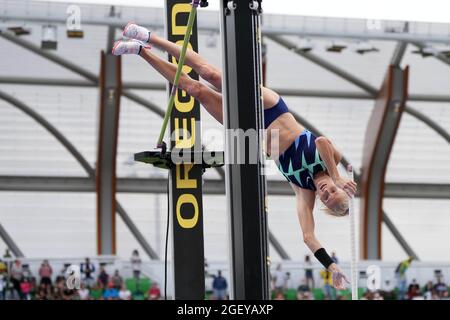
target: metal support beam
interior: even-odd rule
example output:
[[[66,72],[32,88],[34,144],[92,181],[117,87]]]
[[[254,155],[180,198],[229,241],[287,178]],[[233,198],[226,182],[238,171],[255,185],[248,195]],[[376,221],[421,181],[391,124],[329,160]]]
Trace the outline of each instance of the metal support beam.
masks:
[[[156,260],[160,259],[159,255],[156,252],[150,245],[144,236],[137,227],[133,221],[118,201],[117,200],[115,205],[117,212],[122,219],[122,220],[136,240],[141,246],[146,254],[152,259]]]
[[[394,53],[391,59],[391,61],[390,65],[394,66],[395,67],[400,67],[401,62],[406,52],[406,50],[408,43],[404,41],[399,41],[397,44],[396,48],[394,49]],[[406,34],[409,30],[409,22],[405,22],[403,30]]]
[[[291,259],[289,255],[284,249],[279,242],[275,237],[271,231],[269,229],[269,234],[270,244],[273,246],[275,250],[283,260],[289,260]]]
[[[369,120],[365,137],[360,188],[363,195],[360,202],[361,222],[362,227],[361,238],[362,259],[382,259],[381,246],[382,205],[384,192],[386,170],[392,147],[405,105],[407,98],[408,76],[408,67],[404,70],[394,66],[390,66],[378,95],[378,98]]]
[[[114,27],[108,27],[107,39],[106,46],[106,53],[111,53],[114,43],[114,42],[116,39],[115,35],[116,33],[116,28]]]
[[[326,99],[334,99],[357,100],[373,100],[376,98],[372,95],[367,93],[361,92],[345,91],[323,90],[298,89],[276,88],[271,88],[278,93],[283,96],[304,97],[308,97]],[[410,94],[407,101],[422,102],[450,102],[450,95],[422,94]]]
[[[98,80],[97,76],[93,73],[80,67],[72,62],[61,57],[48,51],[43,50],[39,47],[33,43],[20,38],[9,32],[0,32],[0,37],[1,37],[27,50],[31,51],[36,54],[61,66],[77,74],[78,74],[96,84],[98,84]]]
[[[418,261],[420,260],[418,256],[399,231],[386,213],[387,212],[383,211],[383,221],[394,237],[403,249],[407,254],[409,256],[413,257],[415,261],[416,260]]]
[[[121,59],[109,53],[101,52],[99,91],[100,102],[99,113],[98,136],[96,178],[97,210],[97,255],[116,255],[116,222],[115,218],[116,206],[116,160],[118,136],[120,113],[121,79]]]
[[[428,27],[430,23],[420,22],[411,23],[411,30],[419,30],[411,32],[381,30],[374,30],[368,31],[364,19],[350,19],[351,23],[349,25],[349,19],[342,18],[326,18],[265,14],[265,24],[262,28],[263,34],[278,35],[286,35],[335,39],[351,39],[391,41],[413,41],[445,43],[449,43],[449,36],[444,34],[437,28],[435,33],[434,28]],[[90,13],[83,16],[83,25],[122,27],[130,20],[154,30],[164,28],[163,19],[163,11],[159,8],[139,8],[139,10],[123,10],[120,16],[109,17],[109,5],[78,4],[83,12]],[[61,2],[48,6],[47,2],[36,1],[32,2],[15,0],[6,2],[2,0],[0,4],[2,8],[2,20],[8,22],[12,21],[31,22],[42,24],[66,24],[67,17],[65,11],[70,2],[65,3]],[[199,31],[218,33],[217,12],[202,12],[202,18],[199,22]]]
[[[95,179],[77,177],[52,177],[12,176],[0,176],[0,191],[52,192],[95,192]],[[386,183],[384,193],[384,198],[409,199],[437,199],[450,200],[450,184],[405,183]],[[166,180],[159,178],[117,178],[117,192],[122,193],[143,193],[166,194]],[[292,188],[282,180],[278,181],[267,181],[268,194],[276,196],[293,196]],[[220,195],[225,194],[225,183],[219,179],[204,180],[203,190],[203,194]]]
[[[376,88],[371,85],[340,68],[310,53],[306,53],[299,51],[294,43],[286,39],[280,37],[274,36],[267,36],[271,39],[280,45],[291,51],[292,51],[314,63],[335,74],[362,89],[371,95],[375,98],[378,92]],[[422,121],[431,128],[442,137],[447,140],[448,133],[436,123],[415,109],[413,116]],[[410,113],[412,109],[406,106],[405,111],[406,113]],[[450,63],[447,59],[439,58],[446,63]],[[400,54],[397,54],[393,57],[397,56],[400,57]],[[426,122],[425,119],[429,119]],[[419,113],[420,117],[417,116]]]
[[[283,96],[303,97],[307,97],[327,99],[341,99],[370,100],[374,100],[373,96],[367,93],[361,92],[345,91],[323,90],[284,88],[273,87],[272,89]],[[49,79],[33,77],[0,77],[0,84],[11,84],[24,85],[43,86],[76,87],[97,88],[97,84],[84,80],[74,80],[58,78],[53,78]],[[166,91],[165,83],[130,82],[122,83],[122,89],[135,90],[155,90]],[[409,101],[430,102],[450,102],[450,95],[418,94],[410,94],[408,99]],[[163,111],[146,100],[135,95],[131,98],[134,100],[140,99],[138,104],[148,104],[147,108],[151,109],[152,112],[159,114]]]
[[[95,172],[88,162],[61,132],[44,118],[29,107],[19,100],[1,91],[0,92],[0,98],[8,102],[13,106],[19,109],[32,118],[53,135],[74,157],[78,161],[90,178],[83,178],[87,181],[92,181],[92,191],[95,191],[95,186],[93,177],[95,176]],[[151,250],[147,249],[151,247],[128,216],[126,212],[122,209],[120,213],[126,224],[130,229],[130,230],[140,244],[151,258],[156,257]],[[41,183],[39,189],[43,191],[54,191],[58,192],[58,189],[51,189],[51,184],[47,184],[48,182]],[[77,190],[73,190],[71,186],[71,191],[80,191],[85,190],[86,182],[82,183],[79,183]],[[7,182],[5,187],[1,188],[0,190],[8,191],[10,183]],[[59,191],[65,191],[63,186],[59,185]],[[119,202],[116,200],[116,206],[120,206]],[[11,182],[10,178],[5,180]],[[22,181],[25,185],[29,183]],[[52,180],[52,178],[48,178],[48,180]],[[127,219],[128,223],[124,220]],[[33,191],[39,191],[38,189]]]
[[[0,223],[0,237],[4,242],[10,251],[17,257],[24,257],[24,255],[23,253],[13,239],[8,233],[4,227]]]
[[[277,36],[270,35],[266,35],[267,38],[295,53],[312,62],[337,75],[372,95],[376,95],[377,89],[368,83],[362,80],[355,77],[349,73],[344,70],[313,54],[299,50],[296,44],[284,38]]]
[[[448,142],[446,143],[450,143],[450,134],[442,127],[433,120],[422,113],[409,106],[405,106],[405,112],[406,112],[410,115],[423,122],[436,132]]]
[[[69,140],[55,127],[43,117],[21,101],[10,95],[4,92],[0,91],[0,99],[1,99],[9,103],[29,116],[50,133],[58,142],[62,144],[65,148],[77,161],[87,173],[90,176],[94,176],[95,173],[88,162]]]
[[[406,51],[407,45],[407,43],[405,42],[399,42],[394,50],[394,53],[392,58],[391,59],[391,65],[396,67],[400,67],[400,65]]]
[[[416,40],[414,41],[410,41],[410,43],[417,47],[419,49],[423,49],[427,46],[426,45],[425,43],[429,43],[429,42],[425,40],[423,41]],[[448,65],[449,67],[450,65],[450,59],[444,55],[440,53],[436,56],[434,56],[435,58]]]
[[[269,300],[268,239],[266,203],[266,182],[262,170],[264,163],[262,137],[259,129],[263,127],[263,112],[261,88],[262,84],[260,21],[260,12],[261,1],[234,1],[220,0],[220,7],[223,56],[223,89],[224,125],[226,129],[226,154],[229,161],[226,161],[226,190],[230,220],[231,242],[231,293],[233,299]],[[232,137],[229,133],[237,130],[251,134],[250,141],[246,143],[246,136],[242,134]],[[232,160],[236,146],[244,155]],[[253,154],[255,161],[252,163]]]

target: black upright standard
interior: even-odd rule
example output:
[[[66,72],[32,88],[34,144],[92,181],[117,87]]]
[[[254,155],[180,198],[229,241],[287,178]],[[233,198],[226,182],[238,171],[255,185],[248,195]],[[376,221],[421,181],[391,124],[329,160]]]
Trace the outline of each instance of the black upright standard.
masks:
[[[203,300],[205,296],[204,251],[203,226],[202,191],[202,164],[181,163],[171,168],[171,200],[172,214],[174,289],[176,299]],[[200,120],[200,105],[195,99],[182,90],[178,89],[170,119],[171,149],[181,149],[188,151],[201,150],[201,137],[200,126],[195,126]],[[182,43],[185,34],[192,1],[186,0],[166,0],[167,39],[175,43]],[[197,27],[195,22],[190,39],[191,48],[197,52]],[[188,76],[198,80],[198,75],[189,67]],[[175,62],[175,58],[169,55],[169,61]]]
[[[263,135],[259,129],[263,128],[263,110],[261,88],[262,84],[261,67],[261,32],[260,27],[261,1],[236,0],[232,1],[221,0],[224,77],[223,82],[224,108],[224,122],[226,130],[226,187],[230,219],[231,245],[231,255],[232,299],[269,299],[268,245],[267,218],[265,203],[266,193],[266,182],[263,173],[264,160],[263,153]]]

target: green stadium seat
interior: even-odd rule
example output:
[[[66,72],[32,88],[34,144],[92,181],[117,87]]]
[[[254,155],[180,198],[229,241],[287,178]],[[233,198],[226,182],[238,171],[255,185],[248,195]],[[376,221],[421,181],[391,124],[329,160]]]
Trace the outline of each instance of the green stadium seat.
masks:
[[[133,278],[129,278],[125,280],[125,285],[126,287],[132,294],[136,292],[137,291],[137,287],[136,280]]]
[[[337,297],[344,297],[349,300],[351,299],[351,290],[349,289],[343,289],[345,290],[341,290],[337,291]]]
[[[141,278],[139,281],[139,290],[144,293],[148,293],[149,290],[152,284],[152,281],[148,278]]]
[[[315,300],[324,300],[325,296],[325,295],[322,289],[320,288],[314,288],[312,291],[314,299]]]
[[[146,295],[150,288],[152,283],[151,279],[147,278],[140,278],[138,282],[135,278],[129,278],[125,280],[126,289],[127,288],[133,294],[140,292]]]
[[[362,288],[360,286],[358,289],[358,299],[361,299],[363,296],[366,290],[364,289],[366,288]]]
[[[135,300],[145,300],[146,298],[144,294],[138,293],[136,293],[132,295],[134,301]]]
[[[297,300],[297,291],[294,289],[287,289],[284,294],[286,300]]]
[[[91,298],[92,298],[96,300],[100,299],[102,297],[103,291],[102,289],[91,289],[89,293]]]

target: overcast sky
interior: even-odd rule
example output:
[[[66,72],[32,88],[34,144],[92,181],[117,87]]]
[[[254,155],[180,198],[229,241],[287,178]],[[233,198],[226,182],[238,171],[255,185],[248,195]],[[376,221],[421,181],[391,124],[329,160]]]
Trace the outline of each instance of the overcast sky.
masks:
[[[371,19],[392,20],[433,22],[450,22],[450,0],[263,0],[263,8],[266,13],[288,14],[312,16]],[[70,3],[95,3],[134,6],[139,6],[162,7],[165,0],[77,0]],[[210,9],[218,9],[219,0],[209,0],[210,5]],[[66,2],[71,2],[67,0],[47,0],[45,1]]]

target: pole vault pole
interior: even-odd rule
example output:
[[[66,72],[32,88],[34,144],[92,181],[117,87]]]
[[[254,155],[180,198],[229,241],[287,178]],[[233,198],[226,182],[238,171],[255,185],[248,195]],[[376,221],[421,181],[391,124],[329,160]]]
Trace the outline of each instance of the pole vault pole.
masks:
[[[352,300],[358,300],[358,260],[357,249],[356,224],[356,220],[354,208],[354,196],[349,196],[349,209],[350,231],[350,253],[351,258],[350,262],[351,284],[351,292]],[[351,180],[354,181],[354,172],[352,166],[348,164],[347,171],[348,175]]]

